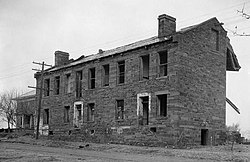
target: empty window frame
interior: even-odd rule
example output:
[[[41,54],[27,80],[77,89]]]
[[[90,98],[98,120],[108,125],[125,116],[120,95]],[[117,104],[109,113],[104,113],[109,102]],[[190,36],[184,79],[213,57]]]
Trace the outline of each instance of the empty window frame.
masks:
[[[82,69],[81,71],[77,71],[76,74],[76,97],[82,97]]]
[[[124,100],[116,100],[116,118],[117,120],[122,119],[124,119]]]
[[[89,89],[94,89],[95,87],[95,68],[90,68],[89,71]]]
[[[215,50],[217,50],[218,52],[219,48],[219,31],[214,29],[210,30],[212,31],[211,38],[212,49]]]
[[[70,93],[71,93],[71,81],[70,76],[71,78],[71,74],[66,74],[65,77],[65,94]]]
[[[44,82],[44,87],[45,91],[44,92],[44,96],[49,96],[50,94],[50,79],[45,79]]]
[[[141,68],[140,76],[140,80],[147,79],[149,79],[149,57],[150,59],[149,55],[143,55],[145,56],[141,56],[141,66],[140,70]]]
[[[125,61],[123,60],[124,61],[119,61],[118,64],[118,79],[117,77],[118,81],[118,84],[121,84],[125,82]]]
[[[60,92],[60,76],[56,76],[58,77],[55,77],[55,93],[57,96]]]
[[[163,94],[161,95],[157,95],[158,110],[158,115],[164,117],[168,116],[167,115],[167,94]]]
[[[44,109],[43,114],[43,124],[46,125],[44,124],[49,124],[49,109]]]
[[[94,121],[94,110],[95,104],[93,103],[89,103],[87,107],[87,121]]]
[[[159,77],[166,76],[167,76],[167,72],[168,60],[168,52],[166,51],[161,51],[163,52],[159,52]]]
[[[105,65],[103,65],[103,70],[102,81],[102,85],[105,86],[109,86],[109,72],[110,68],[109,70],[109,64]]]
[[[64,109],[64,122],[67,123],[69,122],[69,116],[70,106],[65,106]]]

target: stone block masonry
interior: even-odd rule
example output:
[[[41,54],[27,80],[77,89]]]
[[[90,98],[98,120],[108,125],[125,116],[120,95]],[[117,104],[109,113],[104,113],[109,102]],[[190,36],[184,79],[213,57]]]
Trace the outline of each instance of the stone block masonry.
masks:
[[[174,145],[179,146],[195,145],[199,144],[206,145],[221,143],[220,134],[225,130],[225,116],[226,82],[227,37],[226,32],[215,17],[202,23],[176,32],[175,27],[175,19],[169,16],[161,16],[158,18],[171,18],[171,21],[165,21],[159,25],[161,31],[159,36],[154,37],[128,45],[111,50],[99,52],[98,54],[80,58],[65,65],[53,67],[45,72],[44,79],[50,79],[50,89],[59,89],[59,94],[52,93],[48,96],[44,96],[42,105],[43,109],[49,109],[49,130],[54,133],[49,137],[58,139],[99,142],[103,143],[108,142],[143,145],[158,146]],[[35,75],[38,86],[40,82],[39,72]],[[55,79],[60,75],[60,84],[55,84]],[[167,29],[168,25],[172,29]],[[79,71],[81,75],[79,80]],[[166,27],[162,27],[165,23]],[[65,120],[68,116],[69,120]]]

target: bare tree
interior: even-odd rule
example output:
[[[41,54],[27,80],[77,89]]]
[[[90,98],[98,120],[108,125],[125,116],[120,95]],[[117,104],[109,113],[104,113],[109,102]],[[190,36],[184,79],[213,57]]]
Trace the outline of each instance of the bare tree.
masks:
[[[229,140],[232,142],[231,150],[233,151],[235,141],[236,143],[238,139],[239,140],[238,138],[240,137],[240,128],[238,123],[236,124],[231,125],[233,126],[227,126],[227,132]]]
[[[15,126],[16,122],[16,116],[15,118],[16,113],[17,103],[13,99],[18,97],[19,95],[18,91],[16,89],[12,89],[14,90],[6,91],[0,94],[0,115],[3,116],[2,120],[7,122],[8,126],[8,132],[10,132],[10,127],[11,127]]]

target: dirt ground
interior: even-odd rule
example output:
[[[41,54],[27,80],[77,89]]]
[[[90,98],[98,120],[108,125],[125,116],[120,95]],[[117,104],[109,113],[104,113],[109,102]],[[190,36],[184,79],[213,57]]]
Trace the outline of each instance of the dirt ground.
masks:
[[[29,136],[22,136],[22,137],[10,139],[1,139],[0,144],[0,161],[7,162],[13,162],[11,161],[19,162],[23,161],[32,162],[61,161],[87,161],[85,162],[92,161],[96,162],[103,161],[142,161],[146,162],[157,161],[172,161],[176,162],[181,161],[187,162],[200,161],[230,161],[245,162],[250,161],[250,145],[235,145],[233,153],[230,149],[230,145],[216,146],[211,147],[211,146],[189,149],[177,149],[157,147],[144,147],[123,145],[111,144],[101,144],[77,142],[54,141],[50,140],[42,139],[36,140]]]

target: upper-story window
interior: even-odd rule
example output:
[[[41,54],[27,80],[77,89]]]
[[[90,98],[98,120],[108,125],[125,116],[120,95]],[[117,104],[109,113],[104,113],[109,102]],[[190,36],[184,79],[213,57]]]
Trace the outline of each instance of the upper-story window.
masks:
[[[147,79],[149,79],[149,57],[150,59],[149,55],[148,55],[141,56],[141,60],[140,58],[141,62],[140,75],[140,80]]]
[[[105,65],[103,65],[103,69],[102,80],[102,85],[105,86],[109,86],[109,64]]]
[[[213,50],[217,50],[218,52],[219,48],[219,31],[214,29],[210,30],[212,31],[211,34],[212,32],[211,36],[211,40],[212,48]]]
[[[168,52],[166,51],[161,51],[163,52],[159,52],[159,74],[160,78],[162,76],[167,76],[167,72],[168,60]]]
[[[65,75],[65,91],[66,95],[67,93],[71,93],[72,82],[71,81],[71,74],[69,73]]]
[[[118,81],[118,84],[121,84],[125,82],[125,61],[123,60],[124,61],[119,61],[118,64],[118,79],[117,77]]]
[[[95,87],[95,68],[90,68],[89,71],[89,89],[94,89]]]
[[[78,71],[76,73],[76,97],[82,97],[82,70]]]
[[[55,87],[54,85],[55,89],[55,93],[57,96],[60,92],[60,76],[56,76],[58,77],[55,77]]]
[[[44,90],[45,88],[44,92],[44,96],[49,96],[50,94],[50,79],[45,79],[44,82]]]

